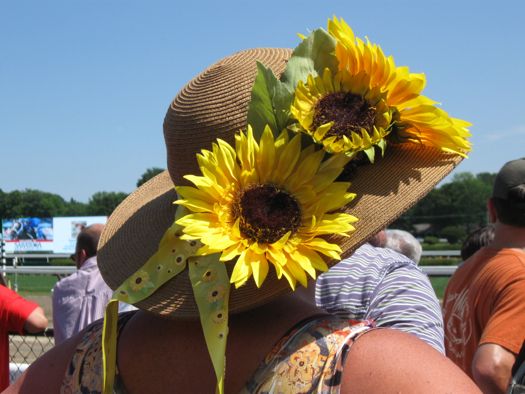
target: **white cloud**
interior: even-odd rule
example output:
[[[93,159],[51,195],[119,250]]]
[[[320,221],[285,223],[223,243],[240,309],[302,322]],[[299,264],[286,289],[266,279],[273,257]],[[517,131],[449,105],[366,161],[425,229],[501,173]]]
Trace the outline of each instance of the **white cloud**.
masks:
[[[499,141],[503,139],[507,139],[512,138],[523,136],[525,137],[525,125],[518,125],[505,130],[496,131],[490,132],[485,135],[485,139],[489,141]]]

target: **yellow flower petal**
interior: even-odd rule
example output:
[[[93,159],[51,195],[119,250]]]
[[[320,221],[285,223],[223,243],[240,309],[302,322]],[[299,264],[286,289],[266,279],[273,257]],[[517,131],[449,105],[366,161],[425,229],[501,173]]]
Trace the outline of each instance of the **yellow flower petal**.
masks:
[[[246,283],[246,282],[252,274],[252,270],[251,265],[245,258],[247,250],[245,250],[239,257],[235,265],[230,278],[230,283],[234,283],[236,288],[238,288]]]
[[[375,146],[380,147],[383,154],[387,139],[396,142],[421,143],[464,156],[469,150],[467,122],[457,123],[437,107],[436,102],[422,95],[426,82],[425,74],[411,73],[408,67],[398,67],[391,56],[386,57],[379,45],[357,38],[344,20],[335,17],[328,21],[328,32],[336,41],[335,55],[338,61],[338,70],[324,70],[321,76],[308,75],[306,82],[297,83],[291,114],[298,122],[300,130],[309,135],[329,153],[343,153],[350,158],[363,150],[373,163],[375,156]],[[357,108],[363,108],[359,97],[368,107],[368,112],[361,113],[362,124],[356,114]],[[348,106],[347,112],[355,115],[341,116],[338,111],[343,111],[343,103]],[[323,113],[321,109],[331,105],[335,112]],[[320,105],[329,99],[338,101],[338,105],[333,104]],[[365,121],[368,117],[373,116],[373,122]],[[447,127],[446,123],[454,125]]]
[[[264,281],[268,273],[269,268],[267,260],[263,254],[254,253],[249,250],[247,254],[250,262],[253,275],[255,283],[256,283],[257,287],[260,287]]]
[[[319,236],[332,233],[345,235],[354,230],[352,224],[355,220],[349,214],[329,213],[352,200],[353,194],[348,192],[349,183],[335,182],[336,178],[349,160],[341,155],[330,157],[323,162],[325,152],[312,146],[301,149],[301,137],[297,134],[290,141],[287,131],[283,131],[275,140],[271,129],[265,128],[259,141],[255,139],[249,126],[246,133],[240,132],[235,136],[235,149],[222,140],[212,145],[212,151],[202,150],[198,160],[203,176],[186,176],[196,187],[177,187],[180,197],[175,203],[189,208],[192,212],[177,220],[183,231],[182,239],[199,240],[203,246],[198,249],[196,255],[220,254],[220,261],[235,263],[230,279],[236,287],[242,286],[252,276],[257,286],[261,286],[268,274],[270,262],[274,267],[278,278],[285,277],[293,289],[298,282],[306,286],[307,276],[316,277],[316,270],[325,270],[326,264],[319,253],[335,258],[339,257],[337,247],[321,240]],[[326,80],[327,87],[334,87]]]

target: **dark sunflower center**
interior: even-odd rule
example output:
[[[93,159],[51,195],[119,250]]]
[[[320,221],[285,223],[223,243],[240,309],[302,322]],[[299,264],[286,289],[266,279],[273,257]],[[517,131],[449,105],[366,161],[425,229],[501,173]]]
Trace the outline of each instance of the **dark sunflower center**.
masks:
[[[285,191],[280,189],[273,185],[258,185],[244,191],[241,196],[234,216],[240,217],[240,232],[247,238],[260,243],[273,243],[277,241],[290,230],[293,234],[299,228],[301,221],[301,213],[299,205],[295,198]]]
[[[333,121],[333,125],[325,137],[334,136],[341,137],[344,135],[349,136],[354,132],[359,132],[362,128],[368,131],[372,130],[375,122],[376,108],[368,103],[364,98],[359,95],[347,92],[338,92],[328,94],[319,100],[315,106],[314,111],[313,123],[312,125],[314,130],[321,125]]]

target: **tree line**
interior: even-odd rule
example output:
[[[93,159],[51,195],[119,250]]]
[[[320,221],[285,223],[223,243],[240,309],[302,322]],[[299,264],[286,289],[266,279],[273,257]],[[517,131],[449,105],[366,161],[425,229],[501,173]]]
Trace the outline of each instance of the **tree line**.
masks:
[[[404,229],[418,236],[427,237],[445,238],[454,243],[462,241],[468,233],[487,223],[486,202],[490,194],[496,173],[480,173],[475,175],[468,172],[463,172],[455,175],[451,181],[434,189],[422,200],[393,223],[390,227]],[[73,216],[109,216],[116,207],[128,196],[124,192],[98,192],[92,195],[86,204],[73,199],[66,201],[60,195],[30,189],[22,191],[3,192],[0,188],[0,218]],[[137,181],[138,187],[162,171],[160,168],[150,168]]]
[[[64,216],[109,216],[113,211],[129,194],[121,192],[108,192],[104,191],[94,193],[89,199],[87,203],[80,202],[73,199],[67,201],[60,196],[56,194],[36,190],[28,189],[21,191],[3,192],[0,188],[0,218],[38,217],[42,218]],[[137,182],[137,188],[147,181],[164,170],[154,167],[146,170]]]
[[[391,227],[404,229],[417,235],[444,238],[453,243],[460,242],[472,231],[487,224],[488,220],[486,204],[491,195],[496,173],[481,173],[474,175],[468,172],[455,174],[452,181],[433,189],[427,196],[393,223]]]

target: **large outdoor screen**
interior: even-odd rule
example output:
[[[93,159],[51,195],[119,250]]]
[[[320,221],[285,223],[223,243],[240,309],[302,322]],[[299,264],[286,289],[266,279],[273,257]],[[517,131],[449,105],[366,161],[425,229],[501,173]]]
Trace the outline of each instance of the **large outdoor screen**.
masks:
[[[68,217],[42,218],[30,217],[10,219],[2,219],[2,235],[5,242],[5,249],[7,253],[39,252],[64,253],[73,253],[75,249],[76,238],[79,232],[85,227],[95,223],[100,223],[105,224],[107,220],[107,216],[87,216],[83,217]]]

